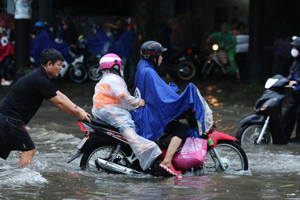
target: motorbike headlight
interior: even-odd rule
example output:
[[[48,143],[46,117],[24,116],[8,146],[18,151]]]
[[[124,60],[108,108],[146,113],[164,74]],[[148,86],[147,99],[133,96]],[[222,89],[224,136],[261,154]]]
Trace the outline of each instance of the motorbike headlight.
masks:
[[[218,50],[219,46],[216,44],[215,43],[212,47],[213,50],[216,51]]]

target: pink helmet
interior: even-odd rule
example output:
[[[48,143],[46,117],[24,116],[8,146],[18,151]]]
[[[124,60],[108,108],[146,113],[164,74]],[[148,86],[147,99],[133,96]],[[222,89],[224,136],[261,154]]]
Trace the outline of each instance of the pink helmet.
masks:
[[[101,71],[105,69],[109,69],[113,67],[114,65],[118,65],[120,68],[120,70],[123,70],[122,63],[121,65],[122,60],[119,56],[113,53],[109,53],[105,55],[100,59],[99,65],[101,70]]]

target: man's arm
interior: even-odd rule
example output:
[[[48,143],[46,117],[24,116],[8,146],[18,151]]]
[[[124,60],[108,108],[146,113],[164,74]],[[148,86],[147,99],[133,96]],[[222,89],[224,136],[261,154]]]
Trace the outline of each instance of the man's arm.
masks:
[[[76,116],[83,120],[91,122],[89,118],[91,117],[89,113],[88,113],[84,110],[75,104],[65,95],[59,91],[56,92],[57,95],[48,100],[50,101],[50,102],[62,111],[68,114]]]

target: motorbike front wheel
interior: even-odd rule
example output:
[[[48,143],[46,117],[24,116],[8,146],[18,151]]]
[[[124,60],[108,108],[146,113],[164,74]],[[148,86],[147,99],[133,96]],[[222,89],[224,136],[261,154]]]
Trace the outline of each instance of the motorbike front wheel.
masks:
[[[231,173],[237,173],[248,170],[248,160],[246,154],[242,148],[235,142],[227,140],[221,140],[220,142],[219,140],[216,149],[222,162],[223,162],[225,169],[226,170],[222,169],[220,164],[215,153],[212,148],[208,150],[204,163],[204,165],[206,172],[211,173],[218,173],[222,172]]]
[[[86,79],[87,81],[87,69],[83,63],[76,63],[75,65],[70,67],[69,72],[69,78],[75,83],[81,83],[85,81]]]
[[[238,132],[237,137],[240,141],[241,146],[245,147],[250,147],[257,144],[257,140],[261,131],[263,127],[263,125],[257,124],[254,124],[250,125],[242,126]],[[273,138],[269,130],[267,129],[266,129],[261,141],[259,144],[273,144]]]
[[[90,65],[88,72],[88,77],[93,81],[98,82],[100,79],[102,74],[98,64],[96,64],[91,66]]]
[[[214,63],[213,61],[208,59],[208,61],[207,59],[202,69],[201,70],[201,76],[203,80],[207,79],[211,74],[212,72],[213,66],[214,68]]]
[[[94,171],[99,170],[99,168],[96,163],[96,160],[99,158],[110,161],[115,163],[120,164],[119,162],[125,158],[126,156],[125,151],[121,149],[117,152],[114,152],[116,148],[116,145],[97,145],[93,147],[90,150],[83,154],[82,159],[81,157],[80,168],[83,170],[87,170]],[[111,160],[111,159],[113,155],[113,160]]]
[[[184,81],[188,81],[192,80],[195,76],[197,71],[196,68],[195,64],[190,61],[185,60],[185,61],[179,63],[176,68],[180,70],[176,72],[176,73],[179,79],[183,80]]]

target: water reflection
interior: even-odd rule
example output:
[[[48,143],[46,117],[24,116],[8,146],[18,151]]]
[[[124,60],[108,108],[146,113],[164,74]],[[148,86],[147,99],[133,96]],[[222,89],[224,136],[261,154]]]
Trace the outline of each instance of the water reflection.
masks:
[[[208,175],[204,173],[196,174],[186,174],[183,179],[155,177],[149,176],[130,176],[96,172],[80,171],[79,166],[79,159],[67,164],[67,160],[76,152],[76,146],[82,138],[82,134],[74,118],[60,112],[48,102],[44,103],[28,127],[33,140],[37,148],[33,166],[29,168],[17,168],[20,152],[13,152],[6,161],[0,159],[0,199],[245,199],[269,199],[300,198],[299,182],[300,178],[300,150],[299,145],[280,145],[256,146],[245,150],[249,161],[250,172],[243,174],[224,174]],[[215,122],[219,130],[234,136],[239,126],[238,121],[244,116],[253,112],[252,107],[253,103],[259,94],[250,94],[241,92],[244,88],[237,94],[232,92],[239,86],[209,86],[203,84],[199,86],[201,92],[209,103],[213,112]],[[73,100],[90,112],[91,106],[91,99],[93,92],[94,83],[88,83],[76,85],[69,83],[57,86]],[[72,89],[76,86],[76,90]]]
[[[205,98],[207,102],[208,102],[210,106],[217,107],[223,107],[223,103],[220,103],[217,98],[210,96],[208,96]]]

